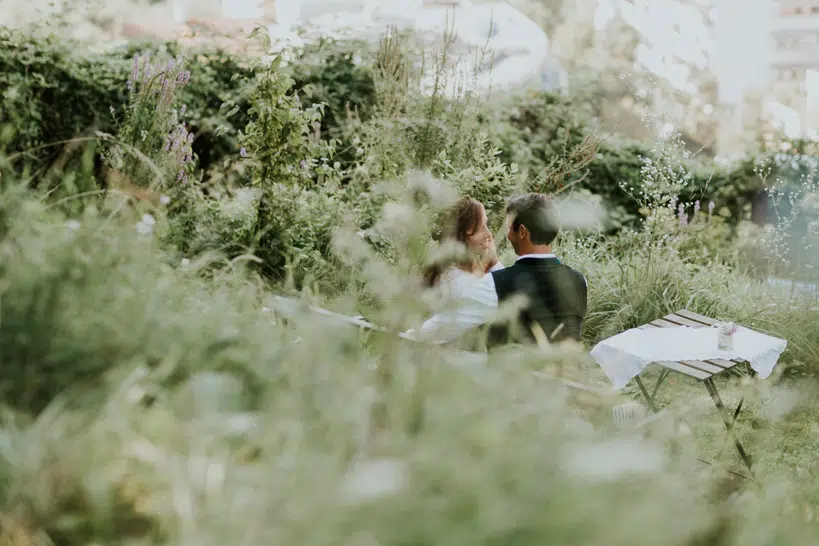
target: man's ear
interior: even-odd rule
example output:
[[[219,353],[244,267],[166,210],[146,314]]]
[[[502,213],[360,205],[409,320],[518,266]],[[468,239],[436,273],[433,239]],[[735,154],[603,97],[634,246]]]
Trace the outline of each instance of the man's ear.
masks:
[[[530,235],[528,230],[525,225],[521,224],[520,224],[517,231],[518,233],[519,238],[523,240],[528,240]]]

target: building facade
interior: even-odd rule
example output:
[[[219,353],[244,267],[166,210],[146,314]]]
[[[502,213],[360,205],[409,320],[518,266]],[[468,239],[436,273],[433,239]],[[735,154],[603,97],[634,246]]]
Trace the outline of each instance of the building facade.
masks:
[[[772,92],[776,101],[792,110],[792,126],[789,132],[796,136],[819,138],[819,0],[779,0],[777,14],[773,22],[772,32],[774,47],[771,64],[773,85]]]

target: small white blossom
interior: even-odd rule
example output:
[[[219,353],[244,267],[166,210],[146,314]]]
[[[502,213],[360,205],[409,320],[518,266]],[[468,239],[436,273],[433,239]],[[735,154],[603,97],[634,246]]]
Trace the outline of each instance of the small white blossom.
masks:
[[[142,216],[141,222],[137,223],[136,228],[139,233],[143,235],[150,235],[153,231],[153,227],[155,224],[155,220],[153,216],[149,214],[146,214]]]
[[[73,219],[69,220],[65,223],[65,227],[71,230],[75,231],[81,227],[81,223],[77,220]]]
[[[167,195],[162,195],[159,200],[160,204],[164,205],[168,205],[169,204],[171,200],[170,197],[166,196]]]
[[[378,460],[363,461],[354,465],[347,474],[342,485],[342,498],[345,503],[354,504],[378,499],[398,493],[408,485],[408,469],[406,463],[400,460],[392,459],[376,459]]]

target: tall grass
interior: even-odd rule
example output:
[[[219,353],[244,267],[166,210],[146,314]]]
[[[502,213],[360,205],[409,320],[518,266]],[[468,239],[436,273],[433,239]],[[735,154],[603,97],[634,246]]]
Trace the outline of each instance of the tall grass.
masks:
[[[485,366],[465,366],[445,349],[415,346],[386,336],[363,344],[358,332],[303,314],[286,322],[266,309],[261,283],[237,266],[206,278],[196,273],[201,264],[169,263],[129,215],[91,217],[69,224],[26,196],[5,195],[7,234],[3,240],[2,342],[7,409],[0,434],[3,530],[10,545],[50,539],[56,543],[258,544],[281,541],[315,544],[368,541],[387,544],[440,543],[710,544],[759,543],[809,543],[817,529],[808,516],[811,483],[786,483],[761,489],[749,484],[741,497],[726,496],[722,475],[675,463],[663,448],[670,429],[648,439],[581,426],[565,407],[565,391],[532,380],[530,370],[584,361],[575,350],[549,356],[535,351],[493,353]]]
[[[136,203],[112,192],[77,213],[26,189],[11,169],[5,170],[0,205],[0,384],[4,404],[0,424],[0,542],[7,544],[459,544],[698,545],[813,544],[818,531],[816,389],[809,379],[723,380],[720,387],[732,403],[745,393],[749,406],[738,425],[758,459],[757,482],[745,482],[667,449],[673,438],[687,455],[720,448],[723,430],[697,388],[675,379],[661,397],[673,404],[677,418],[646,431],[617,430],[604,420],[580,420],[560,383],[535,380],[531,372],[571,371],[591,383],[606,383],[588,357],[588,344],[684,307],[786,337],[790,347],[779,370],[806,375],[819,367],[818,301],[811,295],[794,300],[739,272],[715,244],[699,252],[723,231],[713,218],[682,221],[672,194],[686,178],[673,168],[673,154],[666,162],[644,172],[656,191],[643,197],[648,216],[643,230],[608,239],[598,234],[565,235],[558,249],[565,261],[588,275],[591,297],[583,347],[502,349],[478,359],[450,349],[409,343],[391,335],[366,334],[307,312],[287,317],[276,312],[274,295],[296,283],[274,283],[249,266],[258,258],[189,250],[184,259],[164,235],[175,226],[166,204]],[[397,330],[414,327],[441,302],[421,287],[419,269],[436,249],[429,246],[430,218],[461,191],[500,206],[506,194],[527,184],[486,145],[469,120],[480,104],[443,101],[431,105],[402,87],[409,76],[396,37],[386,39],[379,92],[386,97],[373,121],[346,128],[361,131],[363,153],[346,186],[334,185],[331,192],[296,178],[293,202],[260,175],[253,180],[287,216],[291,246],[338,218],[331,241],[313,245],[325,277],[314,283],[296,260],[287,264],[292,280],[301,273],[301,298],[353,315],[359,313]],[[283,178],[289,164],[267,165]],[[458,133],[439,133],[460,120]],[[262,97],[255,108],[271,113]],[[703,226],[694,238],[690,225]]]

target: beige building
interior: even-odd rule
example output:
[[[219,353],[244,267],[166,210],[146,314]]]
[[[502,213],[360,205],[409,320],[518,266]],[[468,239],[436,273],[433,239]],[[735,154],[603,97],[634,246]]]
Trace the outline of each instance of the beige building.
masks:
[[[773,23],[772,30],[774,49],[771,60],[773,99],[792,110],[789,132],[797,136],[819,137],[819,0],[780,0],[778,13]]]

